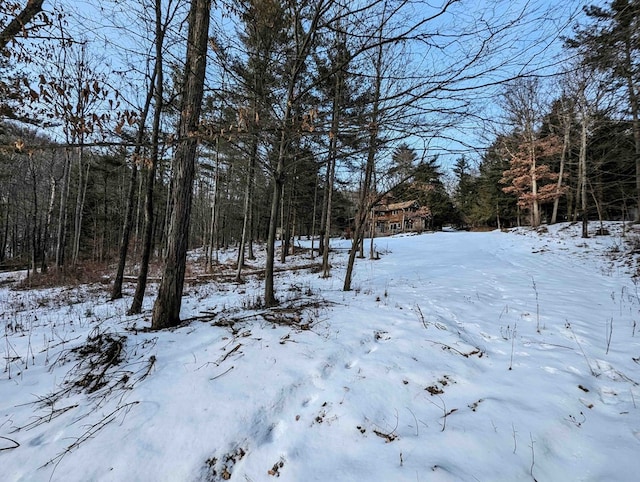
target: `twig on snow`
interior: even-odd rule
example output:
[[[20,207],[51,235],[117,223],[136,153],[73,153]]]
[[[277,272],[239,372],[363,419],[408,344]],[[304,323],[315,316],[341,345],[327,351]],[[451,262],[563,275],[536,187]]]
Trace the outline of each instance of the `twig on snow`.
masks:
[[[0,451],[14,449],[20,447],[20,444],[16,441],[10,438],[2,436],[0,436],[0,439],[6,440],[14,444],[13,446],[5,447],[0,447]]]

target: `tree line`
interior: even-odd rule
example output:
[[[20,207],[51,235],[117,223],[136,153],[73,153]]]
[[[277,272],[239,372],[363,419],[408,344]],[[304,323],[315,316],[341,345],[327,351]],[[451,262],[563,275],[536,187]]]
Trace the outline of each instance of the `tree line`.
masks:
[[[356,257],[362,254],[373,207],[385,196],[417,200],[430,209],[434,228],[447,224],[475,228],[595,218],[637,218],[640,214],[640,132],[638,126],[638,1],[617,1],[585,10],[584,20],[564,38],[564,61],[535,62],[512,49],[514,39],[537,30],[553,13],[538,6],[489,5],[450,0],[435,4],[418,0],[356,2],[267,0],[176,0],[87,2],[92,10],[84,11],[62,3],[47,11],[42,1],[4,2],[0,12],[0,263],[28,268],[34,274],[54,269],[61,274],[90,262],[109,263],[113,272],[112,298],[120,298],[127,265],[138,274],[130,313],[140,313],[152,259],[161,260],[162,279],[152,315],[155,329],[178,324],[188,249],[202,246],[207,270],[216,270],[220,248],[237,247],[236,282],[259,245],[267,251],[263,303],[268,307],[278,302],[274,278],[275,262],[285,262],[296,236],[313,237],[323,276],[331,276],[329,237],[349,231],[353,243],[343,288],[350,290]],[[453,128],[476,121],[486,123],[499,118],[499,128],[486,130],[490,142],[458,157],[448,174],[444,161],[452,156],[436,146],[450,142]],[[498,96],[499,115],[478,111],[476,102],[490,91]],[[531,39],[532,44],[545,53],[550,41]]]

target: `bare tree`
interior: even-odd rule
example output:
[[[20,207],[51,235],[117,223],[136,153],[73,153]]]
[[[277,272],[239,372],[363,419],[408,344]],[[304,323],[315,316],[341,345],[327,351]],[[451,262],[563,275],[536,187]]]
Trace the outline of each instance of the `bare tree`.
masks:
[[[135,293],[129,313],[140,313],[146,288],[149,264],[151,258],[153,239],[154,204],[153,199],[156,174],[159,157],[160,125],[164,102],[163,97],[164,89],[163,60],[164,40],[167,29],[167,25],[172,16],[170,4],[166,22],[163,18],[163,6],[161,0],[155,0],[155,52],[154,71],[155,87],[153,87],[154,107],[154,113],[151,132],[150,146],[151,152],[150,158],[147,164],[147,178],[145,200],[145,224],[142,255],[140,262],[140,269]]]

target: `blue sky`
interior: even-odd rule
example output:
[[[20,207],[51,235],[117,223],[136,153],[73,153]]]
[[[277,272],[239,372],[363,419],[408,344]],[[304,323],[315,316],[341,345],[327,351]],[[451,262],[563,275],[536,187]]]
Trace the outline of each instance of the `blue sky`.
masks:
[[[444,91],[427,99],[425,106],[431,111],[465,102],[476,115],[469,117],[452,128],[440,128],[449,120],[437,115],[425,116],[424,130],[410,143],[422,152],[426,146],[428,155],[438,155],[442,164],[447,165],[463,154],[472,159],[479,157],[474,149],[483,147],[500,117],[499,100],[502,80],[522,73],[547,76],[557,73],[563,56],[562,36],[570,35],[572,27],[581,16],[582,7],[589,2],[573,0],[559,2],[551,0],[499,0],[491,1],[463,0],[452,5],[448,14],[429,24],[424,32],[431,33],[439,44],[452,43],[441,50],[425,47],[426,43],[417,42],[408,47],[413,54],[409,67],[437,82],[449,71],[454,71],[466,57],[477,52],[482,38],[487,39],[487,26],[493,26],[495,38],[482,60],[462,74],[478,74],[477,78],[451,82],[446,86],[461,90],[457,93]],[[54,5],[82,13],[87,18],[73,28],[89,39],[95,39],[96,53],[114,68],[127,70],[131,67],[142,68],[134,55],[128,59],[109,54],[106,40],[120,45],[120,52],[129,47],[133,51],[144,47],[135,44],[137,34],[145,27],[133,19],[137,2],[120,2],[122,18],[106,17],[98,1],[57,0],[45,4],[46,9]],[[410,21],[429,15],[443,2],[417,3]],[[131,95],[137,89],[144,93],[132,72]],[[108,26],[113,22],[129,30],[124,32]],[[469,34],[453,40],[453,37],[461,32]],[[553,86],[555,80],[550,78],[548,84]],[[475,30],[483,31],[476,35],[471,33]]]

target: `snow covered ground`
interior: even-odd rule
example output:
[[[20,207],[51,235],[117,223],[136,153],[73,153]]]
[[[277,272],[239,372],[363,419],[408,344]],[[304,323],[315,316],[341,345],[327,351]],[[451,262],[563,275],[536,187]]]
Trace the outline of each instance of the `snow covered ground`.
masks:
[[[258,309],[263,283],[256,276],[239,285],[216,280],[189,284],[183,305],[182,319],[193,319],[175,330],[148,332],[153,296],[147,296],[144,316],[126,316],[134,286],[128,286],[124,300],[108,302],[108,286],[100,284],[42,290],[15,291],[7,273],[0,278],[0,323],[4,328],[0,345],[0,479],[4,481],[404,481],[638,481],[640,474],[640,301],[633,257],[624,255],[638,245],[635,234],[622,238],[620,224],[607,224],[613,235],[580,239],[580,226],[563,224],[542,233],[528,229],[483,233],[449,232],[375,240],[381,260],[358,260],[352,292],[341,291],[347,251],[334,252],[332,278],[322,279],[310,269],[278,273],[276,285],[282,304],[276,311]]]

